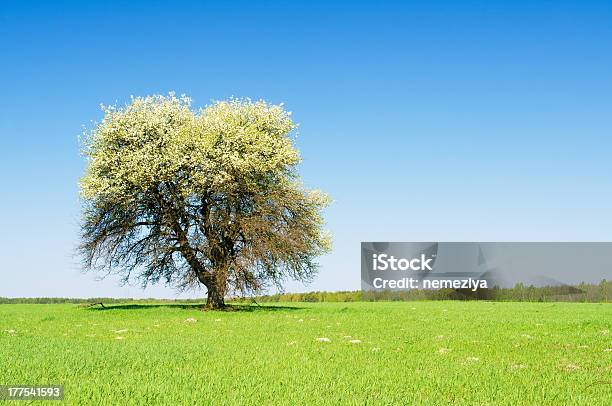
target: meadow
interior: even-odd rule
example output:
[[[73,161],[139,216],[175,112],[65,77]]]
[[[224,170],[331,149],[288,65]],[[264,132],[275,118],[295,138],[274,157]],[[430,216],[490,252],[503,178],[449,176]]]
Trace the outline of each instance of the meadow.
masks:
[[[66,403],[107,405],[152,404],[183,405],[208,404],[285,404],[289,405],[390,404],[563,405],[612,405],[612,303],[526,303],[459,301],[417,302],[283,303],[261,306],[234,305],[228,312],[202,312],[195,304],[114,304],[103,308],[86,308],[73,304],[0,304],[0,384],[64,384]]]

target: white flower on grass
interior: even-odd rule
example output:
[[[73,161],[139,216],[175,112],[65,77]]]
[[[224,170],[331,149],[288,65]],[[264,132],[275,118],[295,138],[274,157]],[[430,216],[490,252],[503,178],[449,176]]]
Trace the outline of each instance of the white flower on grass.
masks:
[[[10,330],[3,330],[10,335],[15,335],[16,333],[17,332],[13,329],[8,329]]]
[[[117,340],[124,340],[125,338],[121,336],[118,336],[114,338]]]
[[[196,323],[197,321],[197,319],[193,318],[188,318],[183,321],[186,323]],[[156,327],[159,325],[155,325]]]
[[[290,341],[287,345],[292,346],[290,345],[294,345],[298,342],[294,341]]]
[[[353,337],[349,335],[346,335],[342,338],[349,339]]]
[[[522,334],[521,336],[527,339],[533,339],[533,337],[527,334]]]
[[[129,331],[128,329],[122,329],[120,330],[115,330],[114,332],[118,334],[119,334]]]
[[[357,344],[361,343],[361,340],[355,339],[348,341],[353,344]]]
[[[304,320],[303,319],[299,319],[298,322],[304,322]]]
[[[466,359],[466,360],[470,362],[478,362],[480,358],[471,356]]]
[[[603,352],[612,352],[612,348],[607,348],[603,350],[605,351]]]
[[[221,319],[215,319],[215,322],[220,322],[223,320]]]
[[[510,368],[515,370],[519,369],[523,369],[527,368],[527,366],[523,364],[512,364],[510,367]]]
[[[315,339],[319,342],[331,342],[331,340],[329,338],[325,337],[320,337]]]
[[[371,349],[372,352],[376,352],[380,351],[380,348],[376,347],[375,347]]]
[[[438,351],[438,353],[443,354],[450,352],[451,350],[447,348],[440,348]]]

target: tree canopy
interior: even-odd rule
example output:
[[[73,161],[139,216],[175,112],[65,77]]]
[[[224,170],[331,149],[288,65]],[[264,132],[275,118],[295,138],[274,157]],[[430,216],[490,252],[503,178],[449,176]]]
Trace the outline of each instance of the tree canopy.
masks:
[[[296,126],[283,106],[245,99],[221,101],[199,110],[192,109],[190,98],[168,94],[134,98],[126,107],[103,106],[104,118],[84,137],[83,153],[87,160],[86,172],[80,182],[83,207],[81,251],[86,269],[121,273],[125,282],[137,277],[145,285],[161,281],[179,288],[186,288],[203,284],[208,290],[208,308],[224,307],[224,296],[232,291],[242,293],[259,292],[271,283],[280,285],[287,277],[308,282],[317,271],[316,258],[330,250],[331,239],[323,229],[322,209],[329,203],[329,197],[317,190],[307,190],[301,185],[296,168],[301,159],[292,136]]]

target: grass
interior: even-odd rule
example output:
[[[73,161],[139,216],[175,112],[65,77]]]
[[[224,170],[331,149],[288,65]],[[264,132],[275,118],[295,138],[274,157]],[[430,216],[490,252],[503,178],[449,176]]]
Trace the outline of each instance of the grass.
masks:
[[[489,405],[612,405],[612,304],[457,302],[439,302],[318,303],[263,307],[234,307],[232,312],[201,312],[195,305],[115,305],[106,309],[84,308],[74,305],[0,305],[0,384],[64,384],[67,403],[104,405],[153,404],[285,404],[289,405],[348,404],[440,404],[445,403]]]

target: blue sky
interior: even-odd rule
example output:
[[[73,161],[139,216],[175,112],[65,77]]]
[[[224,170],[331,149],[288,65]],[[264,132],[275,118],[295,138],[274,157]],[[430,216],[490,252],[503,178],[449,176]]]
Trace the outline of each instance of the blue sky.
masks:
[[[0,209],[1,296],[95,296],[176,297],[173,291],[159,286],[143,291],[137,286],[119,287],[116,277],[97,282],[95,275],[81,274],[73,250],[78,241],[79,205],[77,183],[83,169],[77,138],[83,126],[101,118],[99,103],[125,103],[131,95],[175,92],[189,94],[197,107],[235,95],[284,103],[301,125],[298,141],[304,160],[300,170],[306,185],[326,190],[335,200],[325,215],[334,239],[334,252],[321,259],[321,274],[311,286],[288,283],[288,291],[359,289],[359,241],[611,241],[612,233],[612,3],[603,1],[411,2],[407,3],[247,2],[184,3],[134,2],[123,4],[108,2],[66,3],[3,2],[0,6],[1,82],[3,95],[0,101],[0,175],[3,187]]]

